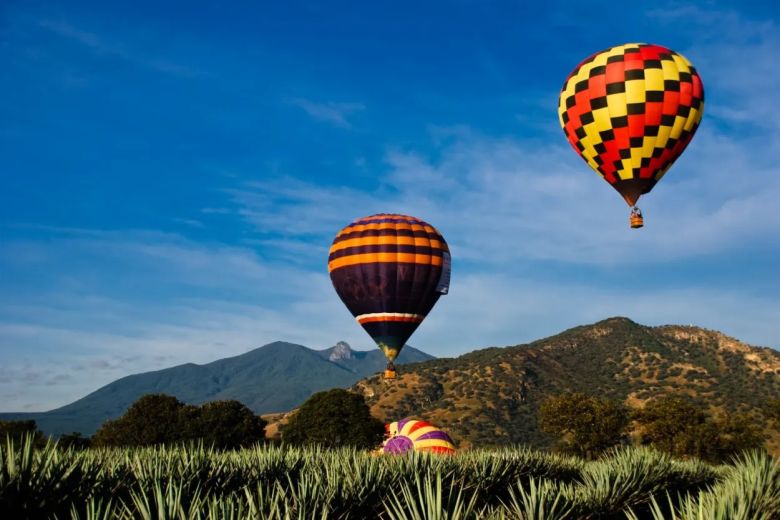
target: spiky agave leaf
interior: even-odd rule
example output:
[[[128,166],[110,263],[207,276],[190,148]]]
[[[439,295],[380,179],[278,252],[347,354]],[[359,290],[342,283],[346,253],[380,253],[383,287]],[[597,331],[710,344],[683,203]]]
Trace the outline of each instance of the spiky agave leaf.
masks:
[[[364,454],[344,452],[344,458],[325,459],[318,470],[323,477],[323,484],[330,488],[328,510],[331,518],[375,518],[382,510],[381,504],[387,493],[387,489],[392,489],[396,479],[377,458],[366,458]]]
[[[645,448],[622,448],[611,452],[604,458],[586,465],[582,474],[582,482],[574,488],[570,499],[575,503],[575,512],[579,518],[595,518],[601,516],[618,515],[640,504],[648,502],[652,496],[664,490],[672,474],[672,459],[669,455]]]
[[[573,517],[572,512],[573,506],[569,501],[570,493],[563,492],[560,486],[545,480],[532,479],[526,483],[519,482],[509,489],[509,497],[508,501],[502,501],[507,517],[519,520],[561,520]]]
[[[251,516],[248,512],[243,498],[236,495],[228,495],[220,497],[213,497],[207,500],[202,501],[197,508],[190,508],[189,520],[245,520],[249,518],[267,518],[262,516]]]
[[[71,503],[86,500],[90,497],[97,472],[96,468],[82,466],[79,454],[74,450],[62,450],[57,448],[56,443],[50,440],[41,448],[36,449],[34,435],[27,435],[18,443],[6,437],[4,445],[0,446],[0,510],[7,518],[34,518],[59,516],[64,517],[69,513]]]
[[[574,482],[579,481],[585,464],[583,460],[576,457],[554,453],[534,450],[527,446],[509,448],[499,453],[512,462],[515,468],[515,475],[518,480],[525,477],[536,478],[542,478],[564,482]]]
[[[774,458],[762,451],[751,451],[743,454],[734,459],[734,465],[728,472],[723,481],[712,487],[708,493],[702,493],[699,499],[709,512],[719,518],[770,520],[780,518],[780,460]]]
[[[725,474],[723,480],[697,493],[681,496],[675,501],[668,494],[666,504],[651,498],[650,512],[655,520],[669,519],[678,520],[772,520],[780,517],[780,462],[763,452],[748,452],[735,459],[734,465],[723,470]],[[639,518],[633,511],[629,516],[632,520]]]
[[[413,487],[406,483],[400,485],[400,493],[395,490],[391,490],[391,495],[385,505],[385,513],[390,520],[462,520],[478,518],[479,511],[476,506],[476,495],[464,495],[463,490],[451,485],[447,486],[449,490],[445,497],[442,477],[440,473],[421,476],[416,474]]]
[[[142,520],[189,520],[195,512],[201,510],[203,505],[199,490],[196,489],[195,493],[189,495],[184,493],[184,489],[189,487],[190,483],[172,480],[167,482],[157,481],[147,488],[130,491],[131,502],[124,504],[124,515],[130,518]]]
[[[72,504],[70,512],[70,520],[112,520],[119,517],[121,513],[121,507],[117,506],[111,498],[99,497],[90,498],[85,504]]]
[[[716,516],[712,516],[712,513],[708,506],[702,501],[692,500],[690,495],[682,497],[678,495],[677,499],[672,499],[671,495],[667,494],[665,499],[657,499],[657,497],[652,497],[645,512],[640,515],[630,507],[626,514],[627,520],[644,520],[648,518],[652,518],[652,520],[726,520],[730,517]]]
[[[284,495],[284,491],[277,482],[267,485],[259,485],[250,490],[250,487],[245,488],[244,493],[247,506],[247,517],[252,519],[275,520],[282,520],[288,508],[287,500]]]

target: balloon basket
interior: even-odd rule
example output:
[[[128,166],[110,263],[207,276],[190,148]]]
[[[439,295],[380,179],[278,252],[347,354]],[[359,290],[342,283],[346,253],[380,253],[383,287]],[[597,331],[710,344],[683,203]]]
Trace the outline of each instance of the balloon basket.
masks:
[[[631,215],[630,218],[630,228],[635,229],[643,227],[643,217],[638,215]]]
[[[396,379],[397,374],[395,370],[392,370],[388,369],[384,371],[384,378],[385,380],[389,380]]]

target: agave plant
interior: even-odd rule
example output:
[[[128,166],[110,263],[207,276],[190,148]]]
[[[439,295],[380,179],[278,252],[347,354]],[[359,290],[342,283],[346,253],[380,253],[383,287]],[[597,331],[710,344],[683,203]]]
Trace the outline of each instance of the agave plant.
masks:
[[[345,454],[343,461],[336,459],[323,466],[321,473],[324,481],[333,492],[329,496],[329,512],[332,518],[373,518],[382,511],[382,503],[389,489],[393,489],[397,479],[387,469],[380,459],[374,458],[366,459],[363,455]]]
[[[414,480],[414,487],[404,482],[400,487],[400,493],[393,490],[385,505],[386,516],[391,520],[462,520],[478,518],[480,513],[477,509],[476,503],[477,495],[464,495],[462,488],[455,492],[456,486],[448,485],[449,491],[445,494],[441,473],[429,474],[423,476],[417,475]]]
[[[244,491],[245,495],[246,509],[248,518],[257,519],[278,520],[282,520],[288,509],[287,501],[285,498],[283,489],[276,483],[272,485],[268,486],[259,485],[251,490],[248,486]]]
[[[550,481],[531,479],[525,487],[520,483],[509,489],[509,499],[503,503],[506,516],[517,520],[561,520],[569,518],[573,518],[572,513],[573,505],[569,501],[570,492],[564,492],[561,486],[568,491],[567,484],[558,485]]]
[[[481,506],[497,505],[504,498],[508,497],[508,491],[510,487],[516,480],[516,467],[513,461],[495,452],[482,452],[480,453],[466,454],[453,461],[451,472],[452,477],[466,492],[478,497]]]
[[[216,451],[202,445],[141,448],[103,448],[80,451],[58,448],[54,442],[36,449],[31,437],[20,443],[5,442],[0,449],[0,518],[47,518],[88,520],[175,519],[211,520],[218,518],[288,520],[316,518],[449,519],[484,518],[497,519],[571,518],[690,519],[776,519],[780,510],[780,470],[777,460],[760,451],[746,454],[726,465],[716,468],[698,461],[679,461],[645,448],[619,449],[594,462],[518,448],[468,451],[449,458],[417,453],[400,457],[378,457],[353,449],[328,450],[316,447],[294,448],[263,445],[236,451]]]
[[[198,489],[192,494],[186,494],[185,490],[190,486],[190,482],[180,481],[156,481],[148,488],[130,492],[131,501],[125,505],[124,515],[128,518],[136,518],[140,520],[189,520],[195,513],[201,509],[202,501]]]
[[[561,482],[577,482],[581,480],[581,475],[585,464],[583,460],[575,457],[535,450],[526,446],[510,448],[501,452],[502,456],[512,461],[515,467],[515,475],[519,480],[525,477],[544,478]]]
[[[72,504],[70,512],[70,516],[71,520],[111,520],[119,517],[121,513],[116,505],[111,498],[97,497],[93,497],[84,504]]]
[[[744,518],[767,519],[780,517],[780,461],[769,456],[766,452],[754,451],[742,454],[735,459],[733,468],[721,484],[713,488],[712,492],[714,503],[719,510],[724,503],[732,504],[731,511],[736,515],[732,518]]]
[[[58,450],[55,442],[49,441],[43,448],[35,449],[33,435],[28,435],[22,439],[20,444],[15,444],[12,439],[7,438],[4,446],[0,447],[0,509],[6,517],[15,519],[49,517],[56,515],[65,516],[68,512],[73,501],[87,500],[92,494],[92,485],[97,474],[97,468],[83,467],[73,450]]]

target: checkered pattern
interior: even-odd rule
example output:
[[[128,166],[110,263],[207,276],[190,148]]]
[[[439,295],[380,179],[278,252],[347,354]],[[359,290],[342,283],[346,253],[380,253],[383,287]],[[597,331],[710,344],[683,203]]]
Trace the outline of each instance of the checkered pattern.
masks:
[[[701,120],[704,104],[703,86],[700,77],[689,61],[677,53],[661,46],[648,44],[627,44],[605,50],[586,59],[568,77],[560,94],[558,111],[560,122],[569,141],[581,157],[622,195],[632,207],[640,195],[649,192],[689,143]]]

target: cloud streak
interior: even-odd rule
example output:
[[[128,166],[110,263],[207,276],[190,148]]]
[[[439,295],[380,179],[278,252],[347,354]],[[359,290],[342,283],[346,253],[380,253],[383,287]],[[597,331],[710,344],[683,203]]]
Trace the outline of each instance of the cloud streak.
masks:
[[[7,410],[44,409],[65,404],[121,376],[187,362],[207,362],[281,339],[321,349],[343,339],[360,348],[371,348],[371,341],[339,302],[326,273],[327,252],[334,234],[355,218],[382,211],[411,213],[436,225],[450,242],[454,257],[452,289],[412,338],[412,345],[442,357],[486,346],[522,343],[586,322],[622,314],[645,324],[690,323],[718,329],[754,344],[780,346],[780,304],[774,296],[780,287],[775,270],[752,260],[780,255],[780,221],[774,211],[780,192],[780,110],[774,100],[780,81],[773,62],[780,42],[775,21],[751,21],[727,12],[711,13],[689,7],[660,14],[663,24],[697,31],[697,47],[679,49],[695,63],[703,75],[708,95],[703,124],[688,150],[651,194],[641,200],[648,227],[638,232],[627,230],[628,209],[619,196],[572,152],[561,133],[540,132],[554,119],[554,105],[547,119],[528,116],[521,127],[535,136],[508,138],[480,129],[473,120],[459,126],[430,126],[430,136],[402,146],[377,129],[350,132],[369,121],[366,105],[379,113],[392,89],[360,102],[333,101],[333,83],[324,94],[313,89],[310,97],[285,98],[290,80],[276,91],[269,87],[267,99],[311,121],[292,120],[291,128],[309,122],[312,132],[356,141],[340,164],[357,166],[350,173],[353,184],[345,184],[337,177],[304,179],[289,174],[316,162],[275,157],[275,140],[255,157],[247,150],[230,148],[230,160],[204,145],[204,157],[221,173],[219,186],[192,191],[205,200],[187,200],[186,208],[159,208],[158,226],[177,232],[148,229],[93,229],[88,226],[125,226],[128,220],[80,220],[86,229],[44,227],[6,228],[0,247],[0,395]],[[150,51],[131,35],[91,32],[82,21],[39,17],[36,37],[57,45],[69,42],[68,51],[91,64],[98,57],[169,75],[187,77],[197,73]],[[220,87],[199,84],[207,97],[183,95],[182,114],[205,99],[218,105],[233,92],[252,92],[249,102],[238,96],[241,111],[256,116],[255,86],[263,83],[263,77],[231,79],[229,66],[220,77]],[[422,128],[458,99],[441,97],[434,110],[403,120]],[[245,127],[222,134],[198,133],[194,139],[232,140],[233,131],[253,132],[258,117]],[[199,176],[199,159],[186,163],[161,161],[161,169],[183,165]],[[155,169],[145,178],[180,179]],[[409,134],[404,127],[394,135],[403,143]],[[350,89],[336,98],[351,99]]]
[[[254,183],[232,193],[241,213],[259,232],[281,228],[290,237],[316,237],[323,243],[354,218],[377,212],[405,212],[427,219],[443,231],[457,257],[474,262],[505,263],[553,260],[567,263],[606,266],[626,262],[648,263],[676,261],[752,246],[760,239],[762,248],[779,246],[780,221],[774,217],[774,200],[780,196],[780,173],[775,166],[763,164],[762,157],[711,130],[703,130],[691,147],[692,161],[681,160],[651,194],[640,202],[646,213],[648,227],[638,232],[627,232],[627,209],[618,195],[575,157],[571,150],[562,145],[541,145],[537,142],[489,138],[460,130],[456,141],[444,149],[436,161],[414,152],[391,152],[388,156],[389,171],[383,177],[383,183],[368,191],[345,187],[328,187],[282,177]],[[737,176],[737,171],[752,171],[751,176]]]
[[[317,102],[304,98],[291,98],[288,102],[300,108],[311,117],[316,120],[324,122],[336,127],[346,129],[352,128],[352,123],[347,119],[351,115],[364,110],[365,106],[361,103],[349,102]]]
[[[38,21],[37,25],[42,29],[83,46],[99,56],[116,57],[142,66],[160,73],[186,78],[191,78],[200,74],[192,67],[155,56],[145,55],[139,52],[131,50],[125,45],[112,42],[97,34],[75,26],[66,20],[58,19],[44,19]]]

